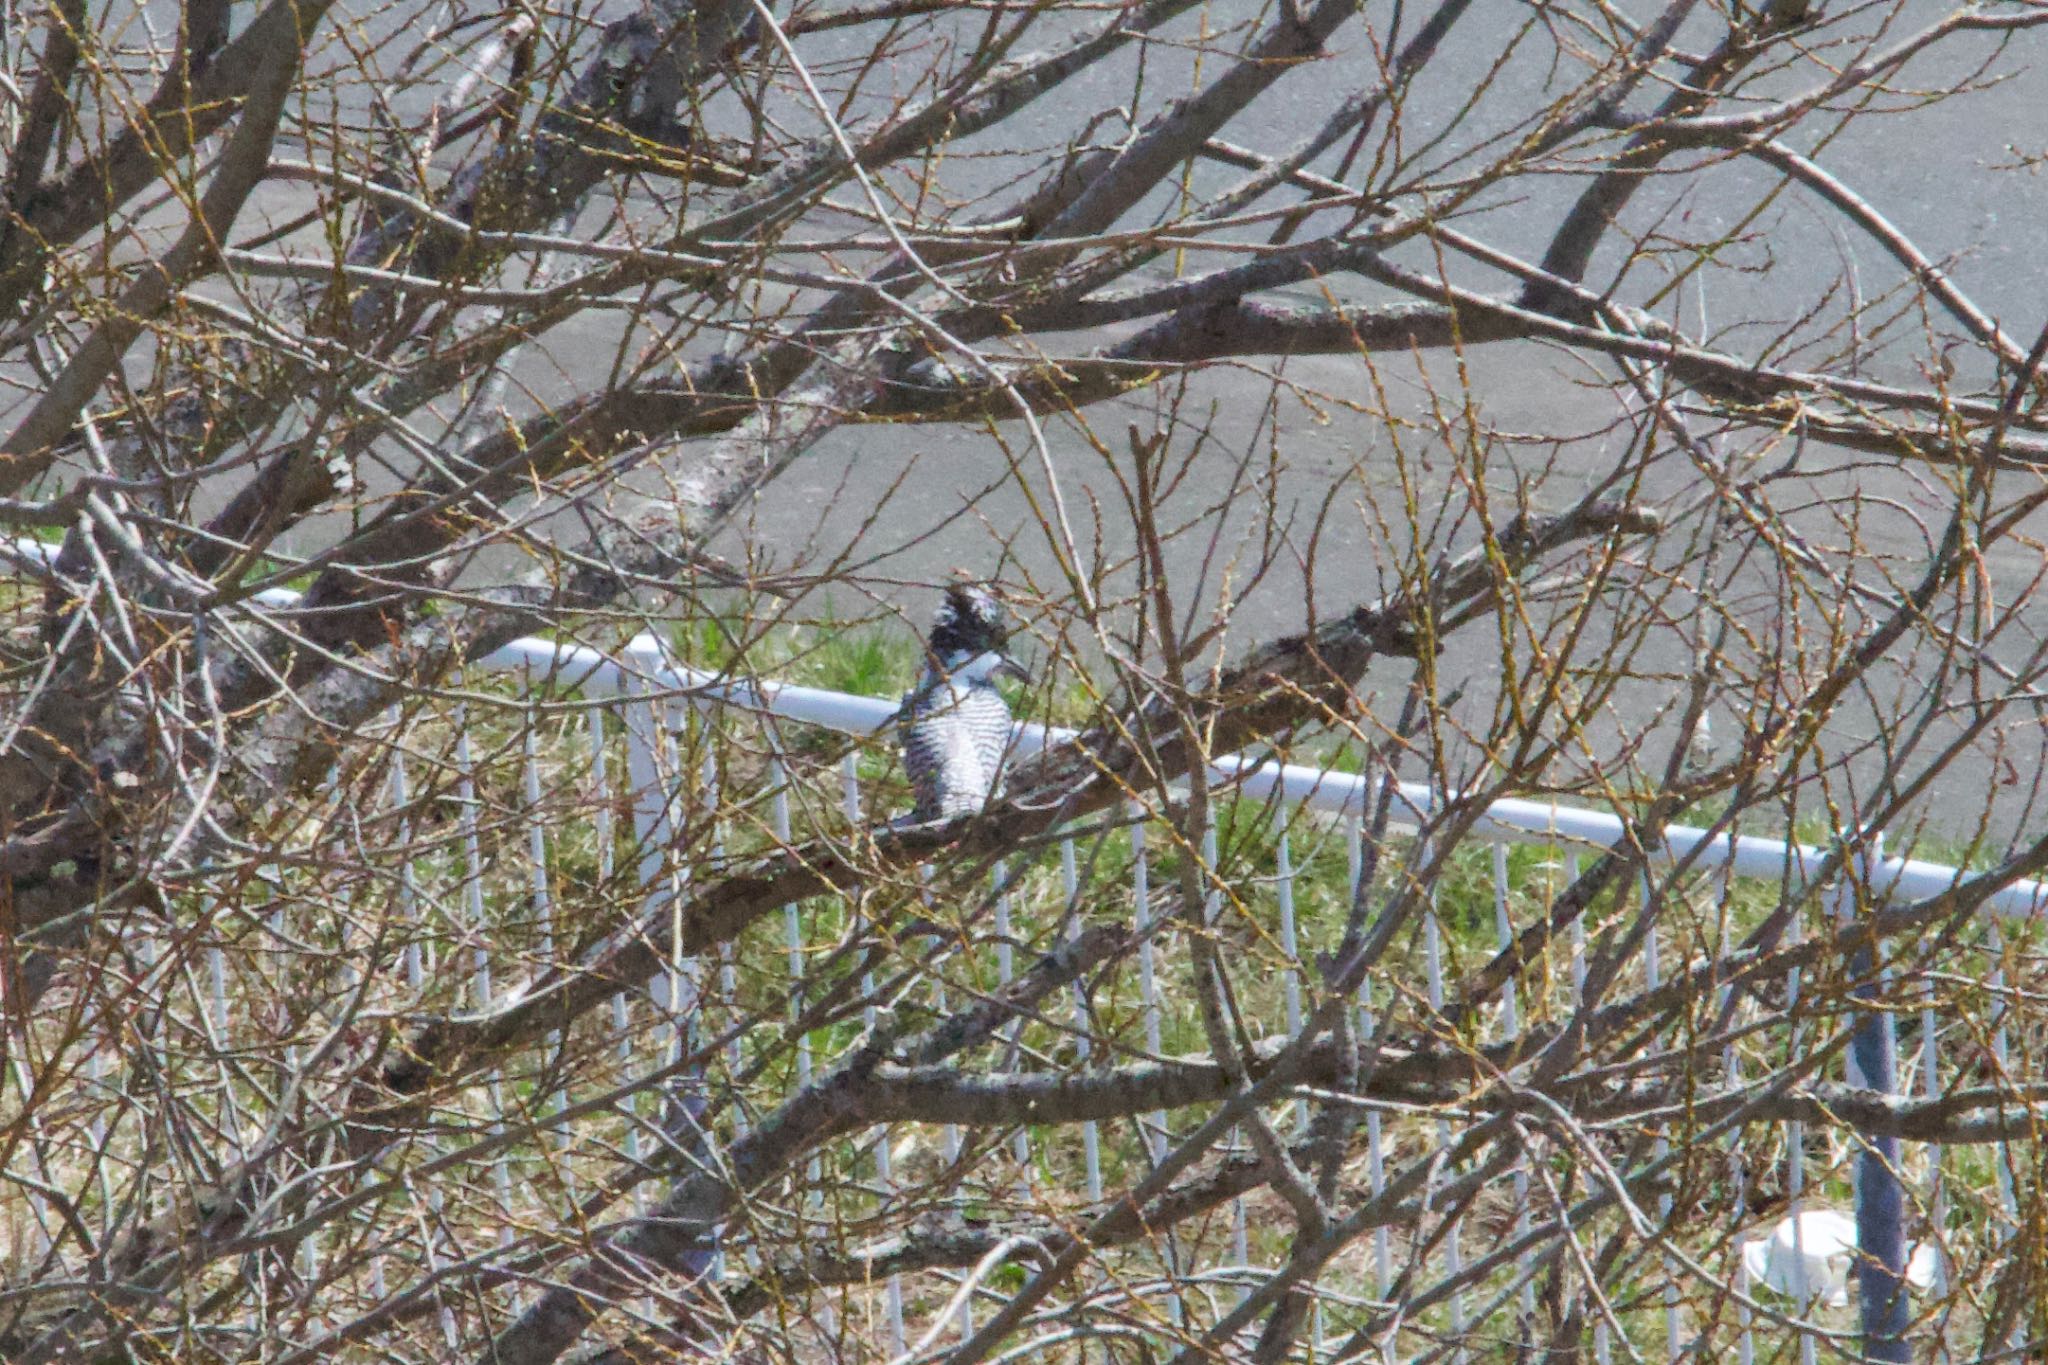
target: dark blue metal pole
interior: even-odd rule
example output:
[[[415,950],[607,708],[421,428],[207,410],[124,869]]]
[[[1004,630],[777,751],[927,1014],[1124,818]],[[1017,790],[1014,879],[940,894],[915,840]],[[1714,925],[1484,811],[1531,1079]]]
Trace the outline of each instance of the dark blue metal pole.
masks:
[[[1867,1136],[1857,1161],[1856,1212],[1862,1341],[1865,1358],[1882,1362],[1910,1362],[1913,1356],[1906,1336],[1911,1311],[1906,1297],[1903,1193],[1898,1179],[1900,1142],[1895,1136]],[[1895,1025],[1890,1013],[1865,1010],[1857,1019],[1850,1046],[1863,1086],[1888,1096],[1897,1093]],[[1859,998],[1875,998],[1879,985],[1873,974],[1871,952],[1865,948],[1853,955],[1852,974],[1863,983],[1855,989]]]

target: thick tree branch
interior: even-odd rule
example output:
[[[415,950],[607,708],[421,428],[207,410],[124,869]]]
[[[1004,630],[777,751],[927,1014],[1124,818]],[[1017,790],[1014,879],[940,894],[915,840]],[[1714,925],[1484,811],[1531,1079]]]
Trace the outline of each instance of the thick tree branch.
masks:
[[[20,230],[6,239],[7,250],[0,254],[0,314],[11,314],[40,279],[51,254],[106,223],[115,210],[164,172],[166,159],[184,158],[195,145],[227,124],[283,52],[295,51],[333,0],[273,0],[238,37],[224,47],[189,86],[176,63],[144,107],[144,122],[116,135],[102,154],[87,156],[58,179],[47,181],[20,204]]]
[[[170,303],[177,288],[213,260],[244,203],[260,181],[286,104],[294,90],[305,43],[334,0],[299,0],[293,8],[298,27],[278,34],[275,47],[266,51],[252,75],[243,115],[185,232],[162,258],[143,267],[115,304],[111,315],[72,354],[65,368],[0,445],[0,495],[11,495],[50,469],[56,445],[67,436],[81,412],[151,319]]]

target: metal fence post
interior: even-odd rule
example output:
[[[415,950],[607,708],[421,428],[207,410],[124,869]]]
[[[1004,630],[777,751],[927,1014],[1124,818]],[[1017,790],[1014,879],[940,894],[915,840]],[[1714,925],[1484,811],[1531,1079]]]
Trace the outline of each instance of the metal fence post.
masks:
[[[1855,1210],[1858,1249],[1857,1276],[1860,1292],[1860,1325],[1864,1356],[1871,1361],[1910,1362],[1913,1354],[1906,1336],[1911,1315],[1906,1296],[1903,1192],[1899,1181],[1900,1139],[1889,1135],[1865,1135],[1856,1163]],[[1862,1086],[1886,1095],[1897,1093],[1895,1025],[1889,1011],[1858,1010],[1850,1048]],[[1845,917],[1855,916],[1858,898],[1876,904],[1884,890],[1872,884],[1882,865],[1882,836],[1873,836],[1856,855],[1854,881],[1861,883],[1862,898],[1852,884],[1844,898]],[[1882,985],[1872,947],[1857,947],[1850,963],[1858,1000],[1876,1000]]]

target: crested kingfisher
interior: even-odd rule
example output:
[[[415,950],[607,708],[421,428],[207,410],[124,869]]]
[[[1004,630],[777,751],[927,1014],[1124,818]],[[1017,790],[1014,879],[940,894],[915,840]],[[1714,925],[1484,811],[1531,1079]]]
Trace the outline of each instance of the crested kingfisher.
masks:
[[[961,584],[948,586],[928,636],[926,666],[915,688],[904,696],[897,720],[904,765],[915,796],[914,816],[920,823],[976,812],[1000,792],[1004,764],[1011,738],[1012,716],[995,682],[1003,673],[1028,682],[1029,674],[1005,652],[1009,629],[1004,610],[986,586]]]

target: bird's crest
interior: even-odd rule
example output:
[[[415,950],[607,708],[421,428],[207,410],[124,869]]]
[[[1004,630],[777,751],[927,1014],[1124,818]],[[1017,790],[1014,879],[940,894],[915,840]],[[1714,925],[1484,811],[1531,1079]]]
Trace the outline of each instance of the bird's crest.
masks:
[[[932,654],[939,661],[965,654],[972,655],[988,651],[1001,651],[1007,640],[1008,624],[1003,607],[988,588],[979,584],[956,584],[948,587],[935,615],[929,639]]]

